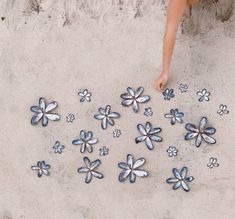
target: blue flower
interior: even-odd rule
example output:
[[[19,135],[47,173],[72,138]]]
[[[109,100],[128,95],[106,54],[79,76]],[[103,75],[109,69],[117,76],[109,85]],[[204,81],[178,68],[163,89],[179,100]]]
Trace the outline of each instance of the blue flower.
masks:
[[[219,110],[216,112],[220,115],[227,114],[229,113],[229,110],[227,110],[227,105],[220,104],[222,105],[219,106]]]
[[[38,160],[37,165],[31,166],[31,169],[37,171],[38,178],[39,176],[40,178],[43,174],[49,176],[50,174],[49,170],[51,166],[50,165],[45,163],[45,161],[39,161]]]
[[[85,167],[81,167],[77,170],[79,174],[80,173],[87,173],[87,175],[85,179],[85,183],[90,183],[92,179],[93,176],[99,179],[102,179],[103,178],[103,174],[100,173],[94,170],[101,164],[101,161],[98,159],[92,162],[91,163],[88,157],[84,157],[83,160],[85,164]]]
[[[201,90],[203,91],[198,91],[197,94],[199,97],[199,102],[200,102],[204,101],[202,100],[209,101],[209,97],[211,93],[209,92],[205,89]]]
[[[112,106],[108,105],[104,108],[100,108],[98,109],[100,114],[98,114],[94,115],[94,118],[98,120],[101,120],[101,125],[102,129],[106,129],[109,123],[112,126],[116,125],[115,124],[114,120],[115,118],[119,118],[120,116],[120,114],[116,112],[111,112],[111,107]]]
[[[54,147],[53,145],[54,153],[58,153],[60,154],[64,151],[62,150],[66,147],[63,145],[61,145],[59,141],[56,141]]]
[[[164,92],[163,90],[163,95],[165,100],[169,100],[175,96],[174,94],[174,90],[172,89],[166,88]]]
[[[119,174],[119,178],[118,178],[120,182],[124,182],[129,176],[130,178],[130,182],[133,183],[136,181],[136,176],[141,177],[147,177],[148,175],[147,171],[141,170],[138,168],[145,164],[145,159],[143,158],[139,158],[138,160],[134,161],[133,155],[129,154],[127,156],[127,163],[121,162],[118,165],[119,169],[120,168],[124,170]]]
[[[139,124],[138,123],[137,128],[141,134],[142,135],[134,139],[137,144],[141,142],[145,142],[146,145],[149,150],[152,150],[154,148],[153,141],[156,142],[161,142],[162,140],[162,138],[156,134],[160,132],[161,132],[161,128],[153,128],[151,123],[150,122],[146,122],[145,126],[141,124]]]
[[[77,145],[81,145],[80,152],[83,153],[85,152],[86,149],[90,154],[93,150],[93,149],[92,145],[97,143],[98,141],[98,139],[93,139],[92,136],[93,138],[93,133],[90,131],[87,132],[83,130],[81,130],[80,133],[80,138],[78,139],[73,140],[72,143],[72,144]]]
[[[208,167],[212,169],[214,167],[218,167],[219,165],[218,161],[217,163],[217,158],[215,158],[211,157],[208,164],[207,165]]]
[[[145,110],[144,115],[148,117],[152,116],[153,114],[151,107],[147,107],[149,108],[145,108]]]
[[[190,190],[187,183],[193,181],[194,179],[195,178],[191,176],[187,176],[188,167],[187,169],[187,167],[183,167],[179,173],[178,169],[174,168],[173,167],[172,173],[173,171],[174,177],[172,178],[168,178],[166,181],[167,183],[172,184],[172,183],[174,184],[173,189],[176,190],[181,187],[185,190],[184,191],[188,192]]]
[[[83,89],[83,91],[78,93],[79,96],[81,97],[80,102],[84,102],[86,100],[88,102],[92,101],[91,100],[91,98],[89,98],[93,95],[89,92],[88,91],[86,88],[84,91]]]
[[[175,147],[170,146],[167,150],[168,154],[169,157],[176,156],[177,156],[178,152],[177,148]]]
[[[133,105],[132,106],[133,110],[136,114],[139,110],[139,103],[145,103],[149,101],[150,100],[150,96],[146,95],[145,96],[141,96],[141,95],[144,91],[144,89],[143,87],[139,87],[135,92],[131,87],[128,87],[127,90],[128,93],[121,94],[121,96],[120,96],[123,100],[121,104],[126,107]]]
[[[187,92],[188,88],[188,85],[186,84],[180,84],[179,90],[180,88],[181,93],[186,92]]]
[[[121,134],[121,130],[117,129],[116,128],[113,132],[113,137],[115,137],[119,138],[119,137]]]
[[[47,126],[48,122],[48,120],[57,121],[60,119],[60,116],[54,113],[51,113],[51,111],[55,109],[57,106],[58,105],[57,102],[54,101],[46,105],[46,102],[44,98],[40,98],[39,101],[39,106],[31,106],[30,110],[36,114],[32,117],[31,122],[32,125],[37,125],[41,119],[42,121],[42,126]]]
[[[171,123],[173,126],[176,122],[180,123],[183,123],[183,119],[181,118],[185,115],[184,114],[183,112],[178,112],[180,111],[176,108],[177,109],[172,109],[171,108],[170,113],[164,115],[166,119],[167,118],[170,118],[171,119]]]
[[[66,121],[69,123],[72,123],[75,118],[74,114],[70,114],[66,117]]]
[[[109,151],[109,149],[104,146],[103,147],[99,149],[100,153],[100,156],[104,156],[108,155]]]
[[[190,140],[194,138],[196,138],[196,139],[195,143],[196,147],[200,147],[201,144],[203,140],[208,143],[211,144],[215,144],[216,142],[216,140],[210,136],[216,132],[216,129],[212,127],[206,127],[207,125],[207,117],[202,117],[199,123],[199,127],[197,127],[194,125],[190,123],[186,124],[185,128],[190,132],[185,135],[185,140]]]

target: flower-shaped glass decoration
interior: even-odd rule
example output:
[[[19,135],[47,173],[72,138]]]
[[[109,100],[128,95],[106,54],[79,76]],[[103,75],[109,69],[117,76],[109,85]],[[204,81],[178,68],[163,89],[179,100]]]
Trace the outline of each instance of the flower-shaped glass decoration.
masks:
[[[194,125],[190,123],[186,124],[185,128],[190,132],[185,135],[185,140],[190,140],[194,138],[196,138],[196,139],[195,143],[196,147],[200,147],[201,144],[203,140],[208,143],[211,144],[215,144],[216,142],[216,140],[210,136],[213,135],[216,131],[216,129],[212,127],[207,127],[207,117],[202,117],[199,123],[199,126],[197,127]]]
[[[176,156],[177,156],[178,152],[178,149],[175,147],[170,146],[167,150],[167,151],[169,157]]]
[[[202,100],[209,101],[209,97],[211,93],[209,92],[205,89],[201,90],[203,91],[198,91],[197,94],[199,96],[199,100],[198,98],[199,102],[200,102],[204,101]]]
[[[144,115],[148,117],[151,117],[153,114],[151,107],[147,107],[149,108],[145,108],[145,110]]]
[[[80,150],[81,153],[83,153],[87,150],[90,154],[93,150],[93,149],[92,145],[96,144],[98,141],[98,139],[93,139],[93,135],[92,131],[87,131],[87,132],[83,130],[81,130],[80,133],[80,138],[78,139],[73,140],[72,143],[72,144],[77,145],[81,145]]]
[[[102,179],[103,178],[103,174],[100,173],[94,170],[101,164],[101,161],[98,159],[92,162],[90,161],[88,157],[84,157],[83,160],[85,164],[85,167],[81,167],[77,170],[79,174],[80,173],[87,173],[85,180],[85,183],[90,183],[92,179],[93,176],[99,179]]]
[[[54,153],[59,153],[60,154],[64,151],[62,150],[66,147],[64,145],[60,145],[62,144],[58,141],[56,141],[53,147],[54,151]]]
[[[185,115],[184,114],[183,112],[178,112],[180,111],[176,108],[177,109],[172,109],[171,108],[170,113],[164,115],[166,119],[167,118],[170,118],[172,126],[173,124],[174,126],[176,122],[181,123],[183,123],[183,119],[181,118]]]
[[[207,165],[208,167],[212,169],[214,167],[218,167],[219,165],[218,161],[217,163],[217,158],[215,158],[211,157],[208,164]]]
[[[37,171],[37,173],[38,177],[42,177],[42,175],[44,175],[49,176],[50,174],[49,170],[51,166],[50,165],[45,163],[45,161],[38,161],[36,165],[31,166],[31,169],[35,171]]]
[[[121,130],[117,129],[116,128],[113,132],[113,137],[115,138],[119,138],[119,137],[121,134]]]
[[[183,167],[180,172],[178,169],[174,168],[173,169],[172,171],[174,176],[175,177],[169,178],[165,181],[170,184],[174,184],[173,187],[174,190],[176,190],[181,187],[185,190],[184,191],[188,192],[190,190],[188,184],[186,183],[193,181],[194,179],[195,178],[191,176],[187,176],[188,169],[187,167]]]
[[[145,142],[146,145],[149,150],[152,150],[154,147],[153,142],[161,142],[162,140],[162,138],[161,137],[157,135],[160,131],[161,133],[161,128],[153,128],[151,123],[147,121],[145,125],[139,124],[137,126],[138,131],[140,132],[141,136],[135,138],[135,141],[137,144],[141,142]]]
[[[163,90],[163,95],[165,100],[169,100],[175,96],[174,94],[174,90],[172,89],[166,88],[164,92]]]
[[[118,165],[119,169],[120,168],[124,170],[119,174],[119,178],[118,178],[120,182],[124,182],[129,176],[130,178],[130,182],[133,183],[136,181],[136,176],[141,177],[147,177],[148,175],[148,173],[146,171],[138,169],[145,164],[145,159],[143,158],[139,158],[138,160],[134,161],[133,155],[129,154],[127,156],[127,163],[123,162],[120,162]]]
[[[103,146],[103,147],[99,149],[100,153],[100,156],[104,156],[108,155],[109,151],[109,149],[107,147]]]
[[[89,93],[87,89],[83,90],[83,91],[78,93],[78,94],[81,98],[80,97],[80,102],[84,102],[85,101],[90,102],[91,100],[92,93],[91,95],[90,91]]]
[[[133,105],[132,106],[133,110],[135,113],[139,112],[139,104],[141,103],[145,103],[149,101],[150,100],[150,96],[147,95],[141,96],[144,91],[144,89],[143,87],[139,87],[135,92],[131,87],[128,87],[127,90],[128,93],[124,93],[120,95],[120,96],[123,100],[121,104],[126,107]]]
[[[37,125],[41,119],[42,121],[42,126],[47,126],[48,122],[48,120],[54,121],[58,121],[60,118],[61,117],[57,114],[50,112],[53,110],[57,107],[58,103],[54,101],[46,105],[46,102],[44,98],[40,98],[39,101],[39,106],[32,106],[31,105],[30,110],[36,114],[32,117],[31,122],[32,125]]]
[[[95,119],[100,120],[101,120],[101,125],[102,129],[106,129],[109,123],[112,126],[116,125],[115,124],[114,119],[119,118],[120,116],[120,114],[116,112],[111,112],[111,107],[112,106],[108,105],[104,108],[101,108],[101,107],[97,110],[99,110],[99,114],[95,114],[94,117]]]
[[[228,108],[227,110],[227,105],[220,104],[219,109],[217,112],[219,115],[228,114],[229,112]]]
[[[180,84],[179,88],[181,92],[182,93],[187,92],[188,88],[188,85],[186,84]]]
[[[75,118],[74,114],[70,114],[66,117],[66,121],[69,123],[70,123],[74,122],[72,121],[76,119]]]

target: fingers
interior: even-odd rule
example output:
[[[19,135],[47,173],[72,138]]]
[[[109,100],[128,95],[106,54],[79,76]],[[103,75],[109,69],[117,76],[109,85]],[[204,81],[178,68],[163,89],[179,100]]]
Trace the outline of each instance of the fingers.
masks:
[[[162,82],[156,82],[156,86],[155,84],[156,89],[160,92],[162,92],[164,88],[164,86]]]

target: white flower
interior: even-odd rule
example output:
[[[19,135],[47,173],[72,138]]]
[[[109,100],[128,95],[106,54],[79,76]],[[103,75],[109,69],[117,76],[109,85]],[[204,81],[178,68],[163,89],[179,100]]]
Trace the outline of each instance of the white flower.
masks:
[[[113,132],[113,137],[117,137],[118,138],[121,134],[121,130],[117,129],[116,128]]]
[[[36,114],[32,117],[31,122],[32,125],[37,125],[41,119],[42,121],[42,126],[47,126],[48,122],[48,120],[54,121],[58,121],[60,118],[60,116],[54,113],[51,113],[51,111],[55,109],[57,106],[58,105],[57,102],[54,101],[46,105],[46,102],[44,98],[40,98],[39,101],[39,106],[31,106],[30,110]]]
[[[180,84],[179,90],[180,88],[181,92],[181,93],[186,92],[187,92],[188,88],[188,85],[186,84]]]
[[[64,151],[62,150],[66,147],[63,145],[61,145],[59,141],[56,141],[53,147],[54,151],[54,153],[59,153],[60,154]]]
[[[104,146],[103,147],[99,149],[100,153],[100,156],[104,156],[108,155],[109,151],[109,149]]]
[[[199,97],[199,102],[200,102],[204,101],[202,100],[209,101],[209,97],[211,93],[209,92],[205,89],[201,90],[203,91],[198,91],[197,94]]]
[[[85,164],[85,167],[82,167],[77,170],[79,174],[80,173],[87,173],[87,175],[85,179],[85,183],[90,183],[90,180],[91,182],[93,176],[99,179],[102,179],[103,178],[103,174],[100,173],[94,170],[101,164],[101,161],[98,159],[92,162],[90,161],[88,157],[84,157],[83,160]]]
[[[170,118],[171,119],[171,123],[173,126],[176,122],[180,123],[183,123],[183,119],[182,118],[184,115],[184,113],[179,111],[177,108],[176,109],[172,109],[171,108],[170,113],[164,115],[166,119],[167,118]]]
[[[70,114],[66,117],[66,121],[69,123],[72,123],[75,118],[74,114]]]
[[[169,157],[176,156],[177,156],[178,150],[177,151],[176,147],[174,147],[170,146],[167,150],[168,154]]]
[[[38,177],[42,177],[43,174],[49,176],[50,174],[49,170],[51,166],[50,165],[45,163],[45,161],[38,161],[36,165],[31,166],[31,169],[37,171],[37,173]]]
[[[91,98],[89,98],[93,95],[89,92],[88,91],[86,88],[84,91],[83,89],[83,91],[78,93],[79,96],[81,97],[80,102],[84,102],[86,100],[88,102],[92,101],[91,100]]]
[[[175,94],[174,96],[174,90],[172,89],[166,88],[162,93],[164,97],[164,100],[171,100],[169,99],[174,98]]]
[[[220,104],[222,105],[219,106],[219,110],[216,112],[220,115],[227,114],[229,113],[229,110],[227,110],[227,105]]]
[[[215,158],[211,157],[208,164],[206,165],[210,168],[217,167],[219,166],[219,163],[217,163],[217,158]]]
[[[133,183],[136,181],[136,176],[141,177],[147,177],[148,175],[147,171],[141,170],[138,168],[145,164],[145,159],[143,158],[139,158],[138,160],[134,161],[133,155],[129,154],[127,156],[127,163],[121,162],[118,165],[119,169],[120,168],[124,170],[119,174],[119,178],[118,178],[120,182],[124,182],[126,179],[126,178],[130,177],[130,182]]]
[[[145,110],[144,115],[148,117],[152,116],[153,114],[151,107],[147,107],[149,108],[145,108]]]

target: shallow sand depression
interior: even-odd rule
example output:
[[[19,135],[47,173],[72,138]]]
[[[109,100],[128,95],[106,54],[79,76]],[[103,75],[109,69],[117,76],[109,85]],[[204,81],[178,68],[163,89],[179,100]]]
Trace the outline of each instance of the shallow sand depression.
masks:
[[[0,162],[0,218],[7,219],[114,219],[124,218],[151,219],[162,218],[229,219],[234,217],[235,192],[234,181],[234,95],[235,22],[233,1],[202,1],[186,12],[178,35],[171,68],[171,78],[166,88],[173,89],[173,94],[164,95],[154,89],[154,82],[161,69],[162,40],[166,16],[166,1],[130,1],[22,0],[3,0],[0,4],[0,105],[0,119],[2,123],[0,134],[1,143]],[[216,140],[216,144],[209,144],[202,139],[200,146],[196,147],[194,139],[186,141],[184,136],[189,132],[184,126],[189,123],[198,126],[202,116],[208,119],[205,129],[211,127],[217,130],[207,129],[207,133]],[[118,177],[123,170],[117,166],[121,162],[127,163],[127,154],[133,155],[134,161],[144,157],[138,162],[146,173],[134,172],[144,177],[137,176],[133,184],[128,177],[124,182],[119,182]],[[128,86],[135,91],[140,87],[145,88],[139,96],[150,96],[141,99],[138,113],[134,112],[132,106],[123,106],[120,95],[128,92]],[[182,187],[173,190],[174,183],[166,183],[167,179],[174,178],[172,168],[180,169],[187,167],[187,177],[193,176],[193,180],[188,179],[189,192],[185,192]],[[39,104],[39,98],[45,98],[48,113],[56,113],[60,116],[60,121],[44,121],[44,128],[41,119],[37,125],[31,125],[31,118],[43,109],[43,103]],[[161,141],[153,142],[153,149],[143,141],[135,140],[142,135],[140,124],[145,128],[146,122],[150,122],[153,128],[161,128],[161,131],[147,136],[157,140],[160,135]],[[103,176],[93,177],[89,183],[85,183],[87,172],[78,168],[85,167],[84,156],[92,162],[99,159],[95,170]],[[111,107],[110,112],[119,113],[120,117],[115,115],[105,130],[101,128],[103,116],[93,117],[103,112],[107,105]],[[93,132],[87,133],[86,140],[99,139],[92,142],[92,152],[80,142],[83,138],[81,130]],[[171,109],[178,109],[184,115],[172,125],[170,113]],[[30,111],[30,106],[35,106],[34,112]],[[87,96],[85,89],[92,94]],[[50,119],[58,118],[53,114]],[[42,165],[43,173],[38,167]],[[41,161],[45,161],[45,167]]]

